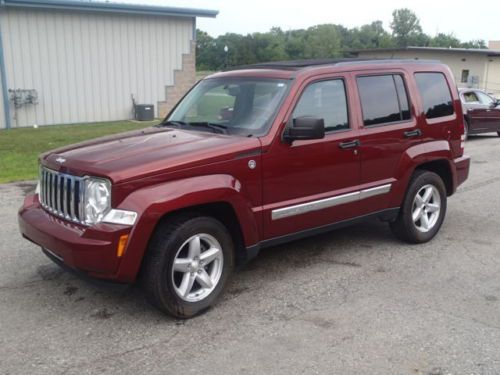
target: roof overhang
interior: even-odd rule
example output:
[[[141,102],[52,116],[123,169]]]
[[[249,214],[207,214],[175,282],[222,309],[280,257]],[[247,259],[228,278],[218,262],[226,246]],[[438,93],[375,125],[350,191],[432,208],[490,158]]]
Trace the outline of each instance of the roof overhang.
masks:
[[[188,8],[170,7],[136,4],[129,4],[106,2],[89,1],[67,0],[0,0],[0,7],[7,8],[15,8],[57,10],[94,12],[115,13],[138,14],[156,16],[194,17],[206,17],[213,18],[217,16],[219,12],[215,10]]]

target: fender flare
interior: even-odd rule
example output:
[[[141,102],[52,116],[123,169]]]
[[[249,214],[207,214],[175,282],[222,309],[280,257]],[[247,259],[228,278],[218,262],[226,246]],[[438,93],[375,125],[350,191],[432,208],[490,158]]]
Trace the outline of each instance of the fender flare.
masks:
[[[402,204],[411,177],[418,167],[426,163],[438,161],[445,162],[450,170],[453,186],[455,183],[455,175],[453,167],[450,161],[452,158],[452,154],[449,143],[450,142],[443,140],[418,144],[407,149],[402,155],[396,168],[396,181],[393,185],[393,192],[390,207],[398,207]],[[453,187],[454,192],[455,187]]]
[[[128,246],[119,268],[118,273],[120,279],[133,281],[136,277],[151,236],[160,220],[168,213],[200,205],[218,203],[225,203],[231,206],[238,220],[245,246],[257,243],[259,238],[259,228],[248,197],[240,181],[232,176],[223,174],[200,176],[167,182],[143,188],[131,193],[117,208],[134,211],[138,213],[137,221],[130,234]]]

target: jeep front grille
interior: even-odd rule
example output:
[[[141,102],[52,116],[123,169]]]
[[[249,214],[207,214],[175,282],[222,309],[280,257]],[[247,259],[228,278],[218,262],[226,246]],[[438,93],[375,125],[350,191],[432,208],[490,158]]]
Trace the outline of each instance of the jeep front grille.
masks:
[[[64,219],[79,223],[84,224],[83,204],[84,188],[85,184],[83,178],[57,172],[41,166],[40,173],[40,188],[39,197],[41,205],[49,212]]]

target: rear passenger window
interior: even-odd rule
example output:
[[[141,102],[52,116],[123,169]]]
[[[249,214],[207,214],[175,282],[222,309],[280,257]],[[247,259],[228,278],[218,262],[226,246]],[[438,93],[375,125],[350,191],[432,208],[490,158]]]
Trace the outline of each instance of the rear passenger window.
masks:
[[[336,79],[334,80],[322,81],[311,84],[305,89],[296,106],[293,113],[293,118],[304,117],[316,117],[324,119],[325,127],[326,131],[344,130],[349,128],[345,85],[343,79]]]
[[[422,99],[424,112],[427,118],[430,119],[452,115],[454,112],[452,97],[445,76],[441,73],[415,73],[415,78]]]
[[[409,120],[411,117],[408,100],[403,79],[400,75],[381,75],[377,76],[373,76],[357,77],[357,83],[362,107],[364,126],[371,126]]]

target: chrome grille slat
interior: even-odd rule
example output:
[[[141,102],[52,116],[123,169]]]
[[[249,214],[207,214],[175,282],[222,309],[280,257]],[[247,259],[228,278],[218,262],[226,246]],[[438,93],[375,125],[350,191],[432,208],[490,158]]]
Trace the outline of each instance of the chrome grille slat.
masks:
[[[83,178],[62,173],[57,172],[41,166],[40,179],[40,202],[44,209],[57,216],[77,223],[84,224],[83,207],[82,203],[84,194],[83,187],[84,187]]]
[[[65,176],[62,177],[63,184],[62,182],[63,190],[63,195],[62,193],[63,201],[63,212],[66,218],[70,218],[67,201],[68,201],[68,191],[67,184],[68,178]]]
[[[75,190],[75,180],[74,178],[70,176],[69,178],[70,186],[70,204],[69,213],[71,220],[76,220],[75,211],[75,196],[74,198]]]

